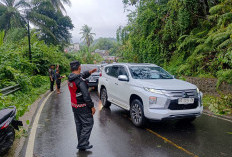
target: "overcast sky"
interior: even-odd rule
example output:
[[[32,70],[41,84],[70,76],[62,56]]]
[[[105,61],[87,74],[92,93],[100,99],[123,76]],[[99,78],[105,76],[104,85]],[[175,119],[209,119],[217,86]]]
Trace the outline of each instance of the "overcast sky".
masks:
[[[117,29],[120,25],[125,26],[127,23],[127,16],[126,18],[127,13],[124,12],[124,7],[122,1],[123,0],[71,0],[72,6],[70,7],[66,7],[67,15],[70,16],[75,27],[71,33],[72,33],[73,39],[72,37],[73,42],[80,42],[81,35],[79,34],[81,27],[85,24],[86,24],[91,27],[93,32],[96,33],[95,39],[99,38],[100,37],[116,37],[116,31]]]

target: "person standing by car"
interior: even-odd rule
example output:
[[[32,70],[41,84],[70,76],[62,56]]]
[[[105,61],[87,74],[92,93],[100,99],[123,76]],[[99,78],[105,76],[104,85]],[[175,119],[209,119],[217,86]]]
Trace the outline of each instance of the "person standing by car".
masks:
[[[49,69],[49,73],[50,85],[50,91],[53,91],[54,82],[55,76],[54,69],[55,65],[51,65]]]
[[[56,84],[57,94],[58,94],[62,93],[60,91],[61,82],[61,79],[67,77],[65,75],[63,76],[60,75],[59,70],[58,68],[56,71],[55,77],[56,79]]]
[[[71,103],[75,121],[78,141],[77,149],[82,150],[90,149],[94,146],[90,145],[89,140],[92,129],[94,123],[93,116],[95,112],[94,103],[93,103],[89,93],[87,84],[86,83],[83,79],[85,79],[91,75],[92,73],[96,71],[96,69],[95,69],[81,73],[81,67],[79,62],[78,61],[74,61],[70,63],[71,71],[73,72],[69,75],[68,80],[68,85],[71,97]]]
[[[59,70],[59,64],[57,64],[55,71],[54,69],[55,76],[55,80],[57,80],[56,75],[56,71]],[[56,85],[56,89],[59,89],[57,87],[57,83]]]

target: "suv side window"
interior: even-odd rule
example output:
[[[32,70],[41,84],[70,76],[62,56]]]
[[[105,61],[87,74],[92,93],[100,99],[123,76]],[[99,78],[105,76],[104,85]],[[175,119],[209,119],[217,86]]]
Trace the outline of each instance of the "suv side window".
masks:
[[[109,75],[110,69],[110,67],[106,67],[105,69],[105,73],[108,75]]]
[[[118,68],[120,67],[116,66],[112,66],[110,70],[110,76],[117,78],[118,76]]]
[[[106,74],[113,77],[117,78],[118,76],[118,68],[120,67],[116,66],[109,66],[111,67],[106,67],[105,70]]]
[[[125,67],[121,66],[118,68],[118,76],[121,75],[126,75],[128,77],[127,71],[126,71]]]

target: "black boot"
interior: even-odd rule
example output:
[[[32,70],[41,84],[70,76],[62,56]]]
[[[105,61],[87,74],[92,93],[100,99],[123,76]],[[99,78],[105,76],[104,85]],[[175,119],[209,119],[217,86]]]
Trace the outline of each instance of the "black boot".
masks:
[[[81,151],[85,151],[85,150],[93,148],[93,145],[87,145],[89,146],[78,147],[77,145],[77,149],[79,149]]]

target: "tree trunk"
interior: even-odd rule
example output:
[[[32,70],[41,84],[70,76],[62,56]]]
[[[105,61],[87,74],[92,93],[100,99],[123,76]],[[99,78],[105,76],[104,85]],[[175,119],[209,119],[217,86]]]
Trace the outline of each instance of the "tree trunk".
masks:
[[[209,7],[208,0],[204,0],[204,4],[205,8],[204,6],[205,10],[205,14],[208,15],[209,15]]]

